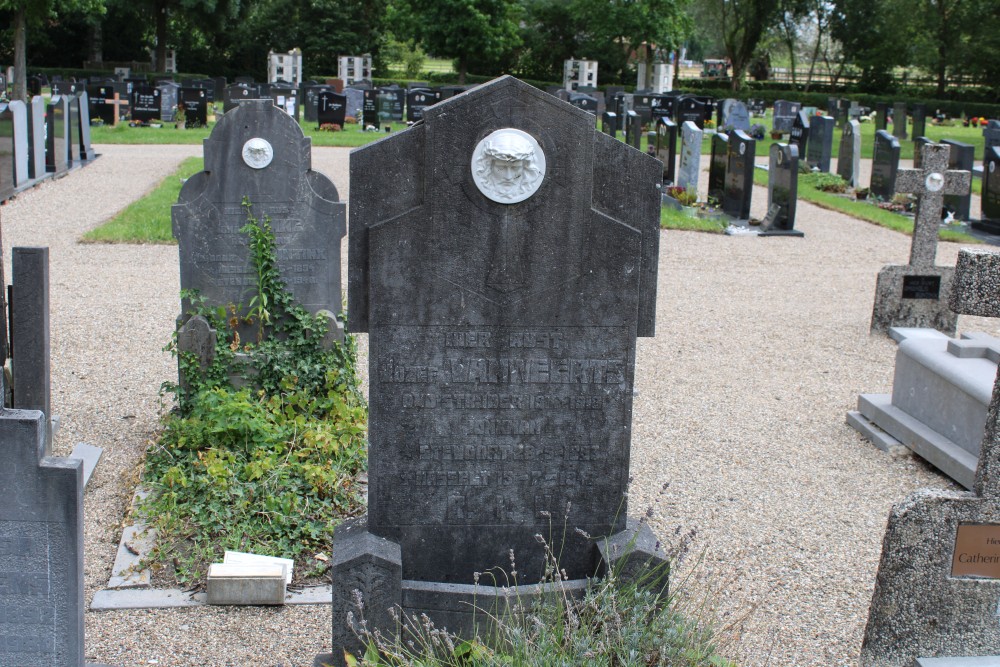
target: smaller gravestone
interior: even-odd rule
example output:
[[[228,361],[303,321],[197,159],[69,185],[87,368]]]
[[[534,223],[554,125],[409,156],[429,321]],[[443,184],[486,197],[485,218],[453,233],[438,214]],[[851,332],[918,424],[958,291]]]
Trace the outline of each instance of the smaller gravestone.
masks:
[[[888,103],[882,102],[878,102],[875,106],[875,131],[883,131],[887,130],[888,124],[888,110],[889,106]]]
[[[740,130],[744,132],[749,132],[751,123],[749,111],[744,103],[738,100],[732,99],[725,99],[719,105],[717,126],[719,130],[727,132],[735,130]]]
[[[725,194],[727,166],[729,158],[729,135],[719,132],[712,135],[708,176],[708,185],[707,196],[710,202],[714,200],[716,206],[722,203]]]
[[[788,134],[791,133],[793,125],[801,109],[801,104],[798,102],[793,102],[785,100],[778,100],[774,102],[772,121],[772,131],[776,133]]]
[[[365,129],[372,128],[379,129],[381,125],[381,114],[379,113],[378,98],[378,92],[373,89],[363,90],[362,121]]]
[[[611,111],[606,111],[602,116],[602,132],[614,138],[617,138],[618,130],[618,117],[616,113]]]
[[[972,493],[943,490],[919,490],[894,507],[889,515],[876,582],[861,650],[861,667],[908,666],[923,657],[996,656],[1000,642],[1000,625],[997,621],[997,606],[1000,595],[1000,377],[994,385]],[[961,314],[990,317],[1000,317],[1000,255],[985,250],[960,249],[950,301],[952,309]],[[936,164],[945,165],[944,147],[937,147]],[[968,665],[979,663],[954,661],[945,664]]]
[[[379,117],[382,122],[402,121],[404,117],[405,91],[397,86],[380,87],[377,92],[377,110]]]
[[[318,122],[318,116],[319,94],[326,91],[337,92],[333,86],[323,85],[317,85],[304,85],[302,91],[303,105],[303,117],[306,122]]]
[[[676,177],[675,171],[676,159],[677,125],[667,117],[657,118],[656,124],[655,147],[655,155],[663,164],[663,184],[673,184]]]
[[[955,332],[956,315],[946,307],[954,268],[935,265],[939,229],[944,195],[961,193],[970,187],[971,175],[968,171],[947,171],[949,147],[937,143],[923,146],[922,169],[902,169],[898,171],[896,186],[899,191],[918,195],[918,200],[909,265],[891,265],[884,267],[878,274],[870,332],[887,333],[891,327],[930,327],[952,336]]]
[[[832,155],[833,135],[836,122],[833,117],[825,116],[815,116],[810,120],[809,139],[807,150],[807,161],[810,168],[824,173],[829,172]]]
[[[228,113],[237,107],[241,101],[247,100],[255,98],[254,91],[246,84],[235,83],[226,87],[223,96],[223,112]]]
[[[753,176],[756,141],[743,132],[738,130],[729,134],[727,161],[725,176],[725,186],[722,202],[723,211],[730,216],[742,220],[749,220],[753,185]]]
[[[80,99],[75,95],[67,95],[68,103],[68,115],[67,119],[68,131],[66,135],[69,153],[69,164],[70,168],[80,166],[82,158],[80,150]]]
[[[356,119],[359,123],[362,122],[362,118],[364,103],[364,89],[353,87],[347,87],[342,89],[342,94],[346,97],[347,105],[346,109],[347,115]]]
[[[157,81],[156,86],[160,93],[160,120],[166,123],[174,122],[179,100],[179,92],[180,86],[172,81]]]
[[[625,143],[641,151],[642,127],[642,117],[635,111],[631,110],[627,112],[625,119]]]
[[[700,160],[703,132],[693,121],[686,121],[681,128],[681,152],[678,172],[677,185],[692,193],[697,194],[700,168]]]
[[[872,163],[872,170],[870,184],[870,195],[883,200],[891,200],[896,192],[896,184],[900,151],[899,141],[885,130],[878,130],[875,136]]]
[[[598,109],[598,100],[596,96],[575,92],[568,93],[567,101],[573,106],[596,116]]]
[[[46,114],[47,118],[46,151],[46,171],[56,174],[60,174],[66,171],[69,165],[69,149],[68,144],[71,136],[69,128],[69,99],[65,96],[53,96],[49,101]]]
[[[680,97],[677,103],[677,124],[683,126],[684,123],[689,121],[695,123],[699,129],[703,129],[705,120],[706,108],[706,104],[699,98],[692,96]]]
[[[297,88],[285,85],[271,85],[269,91],[269,97],[274,105],[286,113],[298,122],[300,113],[300,101]]]
[[[922,150],[924,145],[934,143],[932,140],[924,136],[920,136],[918,137],[914,137],[914,146],[913,167],[918,169],[921,168]]]
[[[981,223],[976,225],[994,233],[1000,232],[1000,147],[992,147],[987,150],[982,183],[981,206]]]
[[[856,120],[849,120],[843,127],[838,155],[837,170],[838,175],[846,181],[851,188],[857,188],[860,171],[861,136],[860,122]]]
[[[897,139],[904,140],[908,138],[907,127],[907,106],[905,102],[896,102],[893,106],[893,134]]]
[[[13,114],[8,103],[0,102],[0,202],[10,199],[15,193],[14,129]]]
[[[971,144],[945,139],[941,143],[948,146],[950,150],[948,164],[948,169],[973,172],[975,157],[975,147]],[[965,221],[970,220],[971,206],[971,182],[970,189],[963,194],[949,195],[944,196],[944,205],[953,212],[955,219]]]
[[[984,144],[984,162],[985,164],[987,154],[992,147],[1000,147],[1000,120],[990,119],[983,130]]]
[[[78,96],[79,111],[77,119],[77,137],[80,157],[82,161],[88,162],[94,160],[97,156],[91,144],[91,125],[89,112],[90,108],[87,91],[83,91]]]
[[[769,216],[768,224],[762,229],[761,236],[805,236],[802,232],[794,229],[797,198],[798,160],[797,147],[793,144],[772,143],[769,154],[768,205],[769,212],[773,210],[774,214]]]
[[[179,88],[179,106],[184,110],[184,123],[185,127],[203,127],[207,125],[208,119],[208,107],[207,92],[204,88],[196,87]]]
[[[407,91],[406,98],[406,118],[407,122],[416,122],[422,120],[425,109],[441,101],[440,91],[433,90],[428,88],[415,88]]]
[[[926,132],[926,105],[917,103],[919,104],[914,104],[911,113],[912,123],[911,132],[911,136],[916,137],[923,136]]]
[[[336,93],[332,88],[321,91],[317,98],[317,114],[316,118],[319,127],[326,125],[339,125],[342,129],[345,125],[347,112],[347,100],[346,96]]]
[[[676,101],[676,96],[662,95],[651,95],[650,104],[650,108],[652,119],[655,120],[661,118],[674,119],[676,111],[675,105]]]
[[[804,110],[797,113],[791,125],[790,132],[790,143],[796,145],[799,156],[805,156],[809,142],[810,128],[810,119],[806,111]]]
[[[161,115],[160,90],[147,84],[139,83],[134,85],[129,100],[131,111],[131,122],[136,125],[146,125],[155,120],[159,120]]]
[[[47,173],[46,168],[46,103],[44,98],[40,96],[32,97],[28,106],[28,137],[29,159],[28,171],[30,179],[39,180],[45,178]]]

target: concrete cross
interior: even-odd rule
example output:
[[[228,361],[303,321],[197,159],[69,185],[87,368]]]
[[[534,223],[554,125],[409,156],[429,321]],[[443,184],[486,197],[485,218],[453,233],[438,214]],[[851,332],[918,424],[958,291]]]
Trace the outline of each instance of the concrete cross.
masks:
[[[114,97],[103,100],[105,104],[113,105],[114,111],[112,125],[113,127],[118,125],[120,118],[120,107],[129,105],[128,101],[120,99],[120,94],[116,92],[113,96]]]
[[[922,147],[921,169],[898,169],[895,192],[918,195],[918,203],[911,248],[910,265],[916,267],[931,267],[935,264],[938,236],[944,195],[959,195],[968,193],[971,185],[971,175],[969,171],[948,170],[950,146],[939,144],[927,144]]]

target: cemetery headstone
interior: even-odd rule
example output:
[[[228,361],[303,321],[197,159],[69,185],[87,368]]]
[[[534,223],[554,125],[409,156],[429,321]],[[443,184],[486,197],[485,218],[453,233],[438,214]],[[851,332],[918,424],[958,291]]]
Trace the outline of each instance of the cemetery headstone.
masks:
[[[651,116],[654,121],[660,118],[674,119],[675,115],[675,109],[676,97],[671,95],[661,95],[652,95],[650,98],[650,110]]]
[[[652,98],[655,96],[650,92],[644,92],[636,91],[633,96],[632,101],[631,110],[635,111],[640,117],[643,124],[648,124],[652,122]]]
[[[837,125],[842,127],[850,118],[850,108],[856,104],[847,99],[840,99],[835,118]]]
[[[726,188],[726,173],[728,161],[729,143],[729,135],[718,131],[711,139],[707,197],[718,205],[722,203]]]
[[[397,86],[379,87],[377,94],[377,108],[380,119],[383,123],[394,121],[402,121],[404,117],[405,91]]]
[[[738,130],[729,134],[727,160],[725,175],[725,186],[722,204],[723,211],[728,215],[739,220],[749,220],[753,185],[753,176],[756,141],[743,132]]]
[[[81,160],[86,161],[90,161],[96,159],[97,155],[92,146],[91,141],[91,125],[89,112],[90,108],[87,91],[82,91],[78,96],[79,113],[77,119],[78,123],[77,132],[78,147]]]
[[[702,104],[703,116],[703,123],[702,127],[704,127],[704,122],[714,120],[716,113],[716,99],[711,96],[702,95],[694,97]]]
[[[372,127],[379,130],[381,123],[381,114],[379,113],[378,98],[378,92],[372,89],[363,91],[362,121],[365,128]]]
[[[761,231],[762,236],[792,235],[797,236],[805,236],[802,232],[794,229],[797,200],[798,158],[797,148],[794,144],[772,143],[769,154],[768,193],[768,210],[776,210],[765,229]]]
[[[851,188],[857,188],[860,171],[861,135],[860,123],[856,120],[849,120],[843,127],[838,155],[837,170],[838,175],[846,181]]]
[[[896,185],[900,150],[899,141],[885,130],[878,130],[875,135],[872,162],[872,170],[870,184],[870,194],[883,200],[891,200],[898,190]]]
[[[618,118],[616,112],[606,111],[602,116],[602,131],[613,138],[617,138],[618,128]]]
[[[172,81],[158,81],[156,86],[160,93],[159,97],[160,103],[160,112],[159,119],[165,123],[170,123],[175,121],[175,117],[179,101],[179,92],[180,86]]]
[[[984,163],[989,149],[993,147],[1000,147],[1000,120],[990,119],[987,123],[986,127],[983,129],[984,145]]]
[[[67,96],[54,96],[49,99],[47,107],[46,138],[46,171],[58,174],[66,171],[69,166],[69,141],[71,137],[69,126],[69,101]]]
[[[329,124],[339,125],[342,129],[345,127],[347,111],[347,96],[334,92],[331,88],[320,92],[318,97],[317,120],[320,127]]]
[[[718,111],[718,120],[717,127],[719,131],[729,132],[735,130],[740,130],[744,132],[749,132],[751,123],[749,111],[744,103],[738,100],[732,99],[726,99],[720,103]]]
[[[706,104],[699,99],[693,96],[685,96],[679,98],[676,104],[677,112],[677,124],[683,126],[684,123],[690,121],[696,124],[700,130],[704,128]]]
[[[42,93],[42,80],[36,76],[27,77],[27,88],[29,96],[40,96]]]
[[[279,274],[297,303],[315,314],[322,310],[336,315],[341,309],[340,268],[340,242],[345,233],[345,207],[329,179],[311,169],[311,140],[304,136],[298,123],[268,100],[247,100],[217,123],[204,143],[205,169],[187,180],[172,211],[173,232],[179,246],[181,290],[197,289],[209,305],[248,304],[256,284],[245,235],[239,231],[247,222],[247,213],[241,202],[247,197],[257,220],[269,216],[276,238]],[[251,340],[256,331],[243,326],[238,330],[242,339]],[[189,311],[190,303],[184,302],[182,319]],[[337,322],[331,318],[331,331],[338,331]]]
[[[146,125],[155,120],[159,120],[161,116],[161,91],[157,88],[144,84],[136,84],[131,92],[129,101],[131,112],[131,120],[133,124]]]
[[[914,104],[911,113],[912,120],[911,137],[919,137],[925,135],[926,131],[926,106],[923,104],[917,103],[919,104]]]
[[[799,156],[806,156],[810,135],[810,118],[805,110],[798,112],[794,119],[790,129],[790,136],[789,143],[796,145]]]
[[[914,136],[914,147],[913,168],[921,168],[922,150],[923,146],[934,142],[930,139],[924,136]]]
[[[408,91],[406,98],[406,117],[408,122],[415,122],[422,120],[424,111],[426,108],[435,104],[441,100],[440,92],[426,88],[416,88]]]
[[[401,601],[403,614],[427,614],[435,625],[468,636],[474,622],[468,600],[486,605],[503,591],[477,581],[475,573],[510,567],[510,549],[516,554],[519,586],[539,583],[545,554],[535,537],[568,508],[576,531],[553,537],[569,587],[577,588],[614,554],[582,535],[610,535],[614,545],[628,534],[623,496],[628,480],[635,337],[653,335],[661,171],[655,160],[596,131],[593,117],[527,84],[506,76],[427,110],[423,123],[352,153],[349,313],[351,331],[368,332],[370,341],[369,500],[367,518],[337,529],[332,550],[334,658],[342,665],[341,649],[359,647],[346,620],[358,588],[369,627],[396,628],[385,607]],[[459,431],[475,439],[472,449],[454,443]],[[402,186],[387,198],[383,179]],[[579,434],[567,449],[564,428]],[[524,387],[539,385],[545,390],[525,397]],[[653,552],[641,556],[662,562]]]
[[[703,135],[703,130],[692,121],[686,121],[681,128],[681,153],[678,171],[677,185],[689,192],[697,194],[700,166],[701,147]]]
[[[212,102],[221,102],[224,100],[225,90],[227,86],[227,78],[222,76],[212,78],[212,86],[213,90],[212,97]]]
[[[1000,377],[994,385],[972,493],[925,489],[916,492],[892,508],[886,529],[877,577],[861,650],[861,667],[910,665],[922,657],[996,656],[1000,641],[1000,625],[997,621],[997,603],[1000,587],[1000,422]],[[1000,317],[1000,255],[981,249],[960,249],[950,303],[956,313],[989,317]],[[946,165],[945,147],[939,147],[936,163]],[[956,660],[949,664],[973,664]]]
[[[893,136],[902,140],[908,138],[907,127],[907,106],[905,102],[896,102],[893,106]]]
[[[11,321],[11,339],[13,343],[10,353],[12,384],[12,408],[24,410],[38,410],[46,416],[45,443],[50,443],[52,434],[51,423],[50,332],[49,248],[45,247],[14,247],[12,256]]]
[[[255,98],[254,93],[249,86],[236,83],[226,87],[223,97],[223,112],[228,113],[237,107],[241,101]]]
[[[295,87],[271,85],[269,92],[269,96],[273,104],[297,121],[299,118],[299,102],[298,91]]]
[[[39,180],[46,176],[46,100],[40,96],[32,97],[28,106],[29,115],[28,128],[29,160],[28,174],[31,179]]]
[[[184,111],[184,121],[185,127],[203,127],[207,125],[208,121],[208,107],[207,92],[204,88],[196,87],[183,87],[179,89],[179,105]]]
[[[676,159],[677,126],[670,118],[662,117],[657,119],[656,125],[655,148],[655,156],[663,163],[663,184],[673,184],[676,177],[675,173]]]
[[[336,92],[332,86],[324,85],[304,85],[302,91],[302,100],[303,98],[302,111],[304,120],[308,122],[318,122],[319,94],[325,91]]]
[[[941,143],[948,146],[950,150],[948,164],[948,169],[972,172],[975,160],[975,149],[974,145],[948,139],[944,139]],[[971,182],[970,189],[960,194],[948,195],[944,196],[944,205],[953,212],[956,219],[966,221],[970,220],[971,208]]]
[[[993,146],[987,149],[982,182],[981,205],[981,223],[986,225],[986,230],[995,233],[1000,232],[1000,147]]]
[[[836,122],[833,117],[825,116],[815,116],[810,120],[809,139],[807,150],[807,160],[809,167],[825,173],[830,171],[830,165],[832,154],[833,135]]]
[[[346,115],[356,118],[360,124],[362,121],[364,102],[364,90],[356,87],[348,87],[343,89],[343,93],[347,101]]]
[[[626,113],[625,122],[625,143],[637,149],[641,149],[642,129],[642,117],[635,111],[630,110]]]
[[[8,103],[0,101],[0,202],[10,199],[15,193],[15,177],[14,122],[13,113]]]
[[[785,100],[776,100],[773,107],[772,122],[772,130],[776,133],[790,134],[794,123],[801,109],[801,104],[798,102],[793,102]]]
[[[15,188],[20,188],[26,185],[30,180],[29,167],[30,156],[29,141],[29,123],[27,106],[22,100],[12,100],[9,104],[9,109],[12,115],[12,124],[13,140],[12,144],[14,168],[13,172]]]
[[[572,105],[594,115],[597,115],[598,105],[598,101],[595,96],[576,92],[577,93],[569,93],[567,101]]]
[[[888,111],[889,107],[888,103],[882,102],[878,102],[875,106],[875,131],[886,130],[888,126]]]
[[[65,96],[68,100],[68,108],[69,112],[67,125],[68,125],[67,141],[69,152],[69,158],[70,168],[75,167],[80,165],[82,159],[80,149],[80,100],[75,94]]]
[[[916,194],[918,199],[909,265],[887,265],[878,274],[870,332],[887,333],[891,327],[922,327],[933,328],[949,335],[955,335],[956,316],[947,306],[954,268],[935,265],[939,229],[944,195],[961,193],[970,187],[971,175],[968,171],[947,170],[949,147],[939,144],[923,145],[921,169],[899,169],[896,178],[896,189],[900,192]],[[889,137],[898,145],[898,141],[893,137]]]
[[[66,81],[61,80],[52,82],[51,87],[52,95],[73,95],[85,88],[85,84],[74,81]]]

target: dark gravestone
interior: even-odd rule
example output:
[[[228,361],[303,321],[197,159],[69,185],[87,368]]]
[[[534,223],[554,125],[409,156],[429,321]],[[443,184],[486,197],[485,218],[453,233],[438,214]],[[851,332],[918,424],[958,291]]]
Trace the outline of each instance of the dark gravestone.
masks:
[[[212,102],[222,102],[224,98],[227,82],[226,77],[221,76],[212,78]]]
[[[655,160],[596,131],[593,117],[529,85],[506,76],[427,110],[423,124],[357,150],[351,155],[349,328],[370,339],[369,500],[367,521],[336,532],[331,559],[333,581],[346,580],[360,590],[369,627],[393,623],[385,607],[400,600],[405,614],[426,613],[437,626],[467,636],[474,622],[469,600],[487,609],[500,591],[474,573],[491,572],[502,582],[516,553],[519,586],[535,586],[544,572],[545,554],[535,535],[551,535],[549,527],[566,513],[575,530],[551,537],[563,572],[573,590],[596,572],[603,555],[588,535],[618,535],[625,529],[636,336],[652,336],[654,323],[661,168]],[[355,649],[358,641],[344,622],[354,602],[342,587],[333,601],[333,650],[339,665],[345,645]],[[401,185],[386,197],[386,181]],[[507,158],[522,155],[517,166]]]
[[[650,98],[650,109],[651,115],[654,120],[661,118],[673,119],[675,116],[675,111],[676,97],[668,95],[652,95]]]
[[[303,96],[303,117],[306,122],[318,122],[319,94],[326,91],[336,92],[334,87],[326,85],[308,85],[303,87],[302,98]]]
[[[843,127],[838,153],[837,174],[847,182],[851,188],[857,188],[860,171],[861,133],[859,120],[847,120]]]
[[[883,131],[887,129],[888,123],[888,110],[889,106],[888,103],[878,102],[875,106],[875,111],[876,115],[875,120],[875,127],[876,131],[882,130]]]
[[[207,125],[208,109],[207,91],[203,88],[197,87],[183,87],[179,89],[179,105],[184,111],[184,121],[185,127],[203,127]]]
[[[392,86],[388,87],[382,87],[377,90],[377,110],[379,117],[382,122],[402,121],[404,117],[405,91],[397,86]]]
[[[749,219],[753,186],[753,176],[756,141],[743,132],[738,130],[729,134],[727,161],[725,176],[725,188],[722,204],[723,211],[730,216],[742,220]]]
[[[32,97],[28,106],[28,116],[29,172],[29,177],[36,180],[44,178],[46,174],[46,103],[44,98],[40,96]]]
[[[223,96],[223,112],[228,113],[237,107],[241,101],[247,100],[256,98],[254,93],[249,86],[237,83],[226,87]]]
[[[75,95],[68,95],[68,128],[67,141],[69,152],[70,167],[77,166],[80,164],[82,158],[80,150],[80,99]]]
[[[907,107],[905,102],[896,102],[893,106],[893,136],[901,140],[908,138],[907,127]]]
[[[773,143],[770,148],[769,159],[768,199],[769,219],[766,228],[762,230],[761,235],[766,236],[788,235],[803,236],[802,232],[794,230],[794,225],[797,201],[798,158],[797,147],[792,144]]]
[[[952,140],[946,139],[940,143],[949,146],[950,150],[948,164],[948,169],[972,172],[975,160],[975,149],[973,145]],[[964,193],[955,195],[945,195],[943,205],[953,212],[956,219],[966,221],[970,220],[971,206],[971,182],[970,189]]]
[[[138,84],[133,87],[130,97],[131,120],[134,124],[145,125],[152,121],[160,119],[161,113],[160,90],[151,86],[143,84]]]
[[[837,125],[842,127],[850,118],[850,109],[854,103],[847,99],[840,99],[837,110],[836,116],[835,116]]]
[[[793,102],[785,100],[777,100],[774,104],[772,118],[772,130],[776,133],[790,134],[794,123],[801,109],[801,104],[798,102]]]
[[[832,155],[833,136],[836,123],[833,117],[823,116],[815,116],[810,120],[809,135],[809,140],[807,148],[807,161],[810,169],[817,169],[821,172],[829,172]]]
[[[914,104],[911,112],[912,120],[911,136],[915,138],[922,136],[926,133],[926,106],[923,104]]]
[[[596,116],[598,108],[598,101],[595,96],[579,93],[570,93],[567,101],[572,105],[580,109]]]
[[[27,92],[30,97],[39,96],[42,94],[42,82],[40,78],[36,76],[32,76],[27,78]]]
[[[365,129],[372,127],[376,129],[380,128],[381,122],[381,115],[379,112],[378,95],[378,91],[371,89],[363,91],[362,121]]]
[[[632,97],[632,103],[630,108],[638,114],[642,120],[642,124],[648,124],[652,122],[652,103],[653,93],[640,93],[638,90]]]
[[[925,664],[920,657],[938,657],[941,665],[966,666],[996,664],[993,660],[966,656],[997,656],[1000,645],[1000,625],[997,620],[997,606],[1000,593],[1000,462],[1000,376],[993,386],[972,492],[930,489],[917,491],[892,508],[887,525],[860,658],[861,667],[903,666]],[[1000,317],[1000,255],[983,249],[960,249],[949,306],[957,313],[985,317]]]
[[[677,185],[692,193],[697,194],[700,168],[700,161],[703,132],[693,121],[687,121],[681,128],[681,152],[678,171]]]
[[[715,118],[716,110],[716,101],[715,97],[702,95],[703,96],[695,96],[698,101],[702,104],[703,118],[703,127],[705,122],[711,121]]]
[[[171,81],[159,81],[156,86],[160,93],[159,97],[160,103],[160,120],[166,123],[174,122],[175,116],[179,101],[179,92],[180,86]]]
[[[298,90],[293,87],[272,85],[269,91],[269,96],[273,104],[298,122],[300,114]]]
[[[678,99],[677,103],[677,124],[681,126],[688,121],[695,123],[700,129],[704,129],[705,113],[706,105],[698,98],[691,96],[686,96]]]
[[[79,91],[85,89],[85,84],[81,83],[65,81],[59,80],[61,81],[54,81],[51,86],[52,95],[74,95]]]
[[[602,132],[614,138],[617,138],[618,130],[618,117],[615,112],[607,111],[602,116]]]
[[[49,252],[48,247],[14,247],[12,256],[11,319],[11,339],[13,343],[10,351],[12,384],[12,408],[41,411],[46,417],[45,442],[51,443],[50,329]]]
[[[800,157],[807,155],[808,146],[810,135],[810,119],[806,111],[799,111],[796,115],[790,129],[790,138],[789,143],[796,145]]]
[[[441,96],[440,91],[433,90],[426,88],[416,88],[408,91],[406,98],[406,117],[408,122],[416,122],[422,120],[425,109],[441,101]]]
[[[832,118],[836,118],[839,112],[840,102],[838,98],[834,97],[828,97],[827,102],[826,114]]]
[[[76,136],[78,143],[80,157],[82,161],[90,161],[96,158],[97,155],[92,146],[91,139],[90,107],[87,92],[83,91],[78,96],[78,106],[79,112],[77,118],[77,131]]]
[[[19,100],[12,100],[9,104],[9,110],[11,114],[12,127],[13,177],[15,187],[19,188],[25,185],[30,181],[29,168],[30,157],[28,112],[26,104]]]
[[[749,111],[744,103],[738,100],[732,99],[725,99],[719,104],[718,113],[718,120],[717,127],[719,131],[728,132],[734,130],[741,130],[744,132],[749,132],[751,123]]]
[[[58,174],[67,170],[69,165],[69,148],[68,143],[70,138],[69,121],[69,99],[65,96],[53,96],[49,101],[47,108],[46,163],[46,171]]]
[[[987,126],[983,129],[984,145],[984,162],[985,164],[987,154],[991,147],[1000,147],[1000,120],[991,119],[987,122]]]
[[[345,125],[347,112],[347,97],[337,93],[332,89],[328,89],[321,92],[318,97],[317,120],[319,126],[330,124],[335,124],[344,127]]]
[[[677,137],[677,126],[673,121],[665,117],[657,118],[656,124],[655,155],[663,164],[663,184],[673,184],[675,180],[676,151]]]
[[[922,167],[921,163],[922,151],[923,146],[934,142],[930,139],[924,136],[914,136],[914,146],[913,167],[918,169]]]
[[[995,233],[1000,232],[1000,147],[994,147],[987,149],[983,172],[981,202],[981,216],[984,222],[988,221],[992,223],[987,229]]]
[[[641,149],[642,127],[642,118],[637,112],[629,110],[624,118],[625,124],[625,143],[637,149]]]
[[[90,114],[93,119],[99,119],[105,124],[110,126],[117,122],[114,115],[118,109],[106,104],[107,100],[111,99],[116,91],[114,86],[110,84],[92,84],[87,86],[87,90],[90,106]]]
[[[0,102],[0,202],[10,199],[15,194],[14,117],[8,103]]]
[[[870,194],[883,200],[891,200],[896,192],[896,181],[898,168],[900,149],[899,141],[885,130],[878,130],[875,135],[872,162],[872,171],[870,183]]]
[[[181,290],[197,289],[210,305],[248,304],[254,294],[256,282],[247,247],[247,235],[239,230],[247,223],[247,214],[241,202],[248,197],[257,220],[269,216],[276,238],[278,271],[296,302],[314,313],[324,310],[334,314],[341,311],[340,269],[340,241],[345,232],[344,206],[330,180],[311,169],[311,142],[294,120],[267,100],[248,100],[220,120],[204,143],[205,169],[186,181],[172,210],[173,231],[179,245]],[[257,330],[241,326],[240,337],[251,341]],[[190,304],[183,303],[183,313],[188,313]]]
[[[971,172],[947,170],[949,147],[939,144],[928,144],[922,148],[922,169],[899,169],[896,178],[896,188],[899,192],[917,194],[918,200],[909,265],[886,265],[878,274],[870,332],[888,333],[890,327],[929,327],[937,329],[950,336],[954,335],[957,317],[947,307],[954,268],[935,265],[938,239],[944,195],[955,194],[969,190],[971,179]],[[889,137],[898,145],[898,141],[893,137]]]
[[[720,205],[724,197],[726,186],[726,172],[728,160],[729,135],[720,132],[712,135],[711,140],[707,196],[710,201],[714,200],[715,205]]]

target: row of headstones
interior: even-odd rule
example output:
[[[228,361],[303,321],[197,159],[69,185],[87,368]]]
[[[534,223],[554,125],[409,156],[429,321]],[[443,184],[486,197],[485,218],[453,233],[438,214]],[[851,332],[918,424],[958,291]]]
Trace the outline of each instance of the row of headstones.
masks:
[[[17,100],[0,104],[0,156],[5,157],[0,163],[0,201],[5,201],[18,192],[44,179],[62,174],[71,169],[85,165],[97,157],[91,145],[89,107],[86,92],[79,95],[57,95],[47,100],[39,96],[33,97],[28,104]]]

